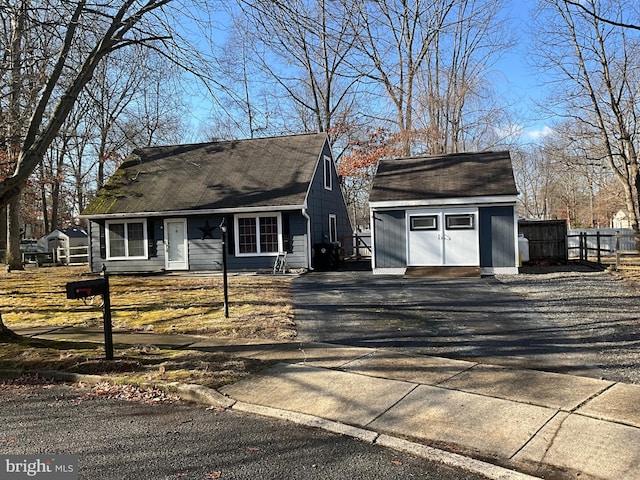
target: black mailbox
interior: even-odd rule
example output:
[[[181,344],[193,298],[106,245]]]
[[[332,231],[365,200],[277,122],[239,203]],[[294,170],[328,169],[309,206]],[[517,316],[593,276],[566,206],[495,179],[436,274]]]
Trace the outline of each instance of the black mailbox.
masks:
[[[106,288],[107,283],[104,278],[97,278],[99,279],[86,280],[84,281],[70,282],[66,284],[67,299],[79,299],[99,295],[104,295],[106,291],[107,287]]]

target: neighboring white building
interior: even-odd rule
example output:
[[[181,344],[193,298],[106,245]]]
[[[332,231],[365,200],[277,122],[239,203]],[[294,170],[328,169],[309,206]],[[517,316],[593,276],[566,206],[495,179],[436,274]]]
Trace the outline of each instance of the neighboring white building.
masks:
[[[626,212],[623,210],[619,210],[613,217],[611,227],[614,228],[631,228],[631,223]]]
[[[84,230],[76,226],[63,229],[57,229],[38,240],[39,248],[44,251],[53,253],[55,262],[68,265],[73,264],[88,263],[88,235]]]

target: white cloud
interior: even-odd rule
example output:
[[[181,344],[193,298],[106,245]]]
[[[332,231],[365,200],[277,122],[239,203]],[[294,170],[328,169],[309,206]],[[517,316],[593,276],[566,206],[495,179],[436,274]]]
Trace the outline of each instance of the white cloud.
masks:
[[[522,125],[516,124],[513,124],[504,126],[494,127],[494,129],[499,138],[506,140],[519,137],[523,134],[523,129]]]
[[[554,130],[548,126],[544,125],[541,129],[535,129],[527,130],[523,132],[523,137],[535,141],[541,140],[543,138],[554,133]]]

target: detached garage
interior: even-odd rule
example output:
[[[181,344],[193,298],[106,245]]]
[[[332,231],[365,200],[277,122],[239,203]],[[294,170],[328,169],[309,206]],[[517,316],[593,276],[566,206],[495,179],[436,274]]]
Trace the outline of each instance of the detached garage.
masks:
[[[389,274],[404,274],[408,267],[476,267],[482,275],[518,273],[518,254],[516,204],[517,194],[509,152],[493,152],[467,153],[385,160],[380,163],[370,197],[371,222],[373,252],[372,263],[374,273]]]

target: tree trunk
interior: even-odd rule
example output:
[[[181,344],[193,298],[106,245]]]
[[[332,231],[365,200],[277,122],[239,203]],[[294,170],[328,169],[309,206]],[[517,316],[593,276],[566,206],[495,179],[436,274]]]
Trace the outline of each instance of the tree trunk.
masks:
[[[15,195],[10,201],[7,206],[7,248],[5,262],[11,270],[19,270],[23,269],[20,248],[21,233],[20,228],[20,209],[21,199],[20,195]]]
[[[0,342],[15,341],[21,338],[20,336],[7,327],[3,322],[1,311],[0,313]]]
[[[44,233],[47,234],[50,232],[50,228],[48,208],[48,204],[46,192],[46,188],[45,167],[44,162],[40,162],[40,189],[42,208],[42,213],[44,221]]]

